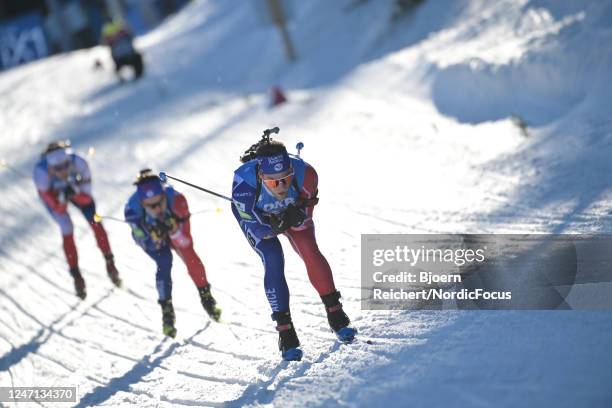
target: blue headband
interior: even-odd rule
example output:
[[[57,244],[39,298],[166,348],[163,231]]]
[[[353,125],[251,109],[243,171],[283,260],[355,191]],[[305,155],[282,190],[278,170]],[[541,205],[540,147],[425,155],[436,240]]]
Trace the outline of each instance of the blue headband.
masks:
[[[291,162],[289,157],[286,151],[277,154],[272,156],[268,156],[260,157],[258,159],[261,172],[265,174],[271,174],[283,172],[289,170],[291,167]]]
[[[164,193],[164,189],[160,180],[147,180],[147,181],[137,185],[137,193],[140,200],[142,200],[153,197],[157,195],[160,195]]]

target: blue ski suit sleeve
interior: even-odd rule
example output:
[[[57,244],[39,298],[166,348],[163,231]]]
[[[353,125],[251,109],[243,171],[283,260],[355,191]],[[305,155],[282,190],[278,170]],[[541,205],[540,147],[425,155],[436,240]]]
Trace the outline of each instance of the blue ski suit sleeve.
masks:
[[[255,207],[256,203],[256,179],[251,180],[247,177],[249,168],[245,169],[248,164],[241,167],[235,173],[232,187],[233,211],[237,217],[240,226],[247,237],[251,235],[258,240],[275,237],[276,235],[271,228],[267,220],[267,216],[260,210]]]
[[[154,251],[159,249],[144,226],[141,224],[144,216],[144,210],[140,204],[137,195],[133,194],[126,205],[124,211],[124,216],[126,221],[130,226],[132,230],[132,236],[135,242],[145,251]]]

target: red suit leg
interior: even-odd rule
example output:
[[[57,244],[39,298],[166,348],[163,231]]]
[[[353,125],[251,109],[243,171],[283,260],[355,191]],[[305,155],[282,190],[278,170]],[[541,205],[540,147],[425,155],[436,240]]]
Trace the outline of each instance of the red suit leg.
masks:
[[[301,230],[290,229],[286,231],[286,235],[289,239],[294,249],[300,256],[303,260],[305,264],[310,282],[321,296],[336,292],[331,269],[327,261],[320,251],[316,242],[314,226]]]
[[[208,285],[205,268],[200,258],[193,247],[193,243],[189,229],[189,221],[185,221],[183,227],[182,236],[179,244],[178,240],[173,240],[172,245],[187,267],[189,274],[194,283],[197,288],[201,288]]]
[[[78,255],[73,236],[73,233],[68,235],[63,235],[63,248],[68,264],[71,269],[78,267]]]
[[[189,211],[187,202],[185,198],[182,194],[177,194],[174,199],[172,210],[175,215],[181,219],[177,231],[170,236],[172,246],[184,262],[194,283],[197,288],[202,288],[208,284],[204,266],[201,260],[195,251],[193,245],[193,241],[190,230]]]
[[[97,243],[101,251],[105,255],[111,253],[111,250],[107,234],[102,224],[94,221],[90,223],[91,226],[94,232]]]

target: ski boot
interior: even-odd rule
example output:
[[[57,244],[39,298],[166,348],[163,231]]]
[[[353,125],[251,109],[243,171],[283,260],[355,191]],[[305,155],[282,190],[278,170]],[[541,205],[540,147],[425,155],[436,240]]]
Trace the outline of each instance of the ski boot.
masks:
[[[300,361],[302,357],[303,353],[301,349],[299,349],[300,343],[293,325],[292,322],[290,312],[275,312],[272,316],[273,320],[275,320],[277,324],[276,329],[279,334],[279,349],[281,352],[282,358],[287,361]]]
[[[114,262],[114,257],[112,253],[109,253],[104,255],[106,261],[106,265],[107,273],[109,277],[112,282],[116,287],[121,288],[123,284],[121,279],[119,278],[119,274]]]
[[[326,309],[328,321],[331,329],[336,335],[339,341],[343,343],[350,343],[354,340],[357,330],[350,326],[350,320],[343,310],[342,305],[339,301],[340,297],[340,292],[337,291],[330,294],[322,296],[321,297]]]
[[[219,322],[221,314],[221,309],[216,306],[216,301],[210,292],[210,284],[208,284],[202,288],[198,288],[198,290],[203,307],[210,317],[212,319],[217,322]]]
[[[78,297],[82,300],[86,299],[87,292],[86,294],[86,289],[85,282],[82,276],[78,267],[70,268],[70,273],[74,280],[74,285],[77,297]]]
[[[162,315],[163,331],[164,335],[174,338],[176,337],[177,331],[175,327],[175,315],[173,306],[171,298],[166,300],[159,300],[158,302],[162,309]]]

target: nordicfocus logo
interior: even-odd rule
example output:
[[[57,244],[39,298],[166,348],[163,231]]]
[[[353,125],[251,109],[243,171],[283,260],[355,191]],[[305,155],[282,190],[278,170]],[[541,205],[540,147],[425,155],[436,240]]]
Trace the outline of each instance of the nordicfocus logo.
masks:
[[[277,171],[281,171],[283,167],[282,163],[276,163],[278,164],[274,165],[274,170]]]
[[[272,165],[279,163],[282,167],[283,155],[278,155],[276,156],[268,157],[268,162],[271,166]]]

